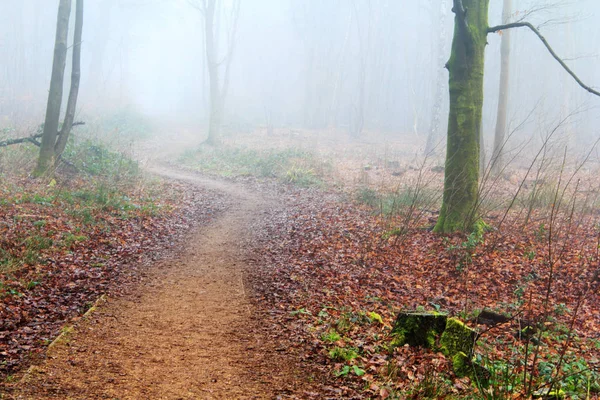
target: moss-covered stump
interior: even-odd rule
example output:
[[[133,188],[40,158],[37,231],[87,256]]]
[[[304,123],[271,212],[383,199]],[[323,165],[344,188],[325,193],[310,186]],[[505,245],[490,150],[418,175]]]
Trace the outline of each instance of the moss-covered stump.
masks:
[[[435,312],[400,312],[397,317],[392,332],[393,339],[392,346],[400,346],[407,344],[414,346],[424,346],[432,349],[436,347],[436,340],[443,332],[446,327],[447,315]]]
[[[440,339],[440,349],[444,355],[452,359],[454,371],[458,377],[469,376],[472,380],[477,382],[482,386],[487,387],[489,382],[490,374],[484,367],[478,364],[473,361],[473,350],[476,338],[476,332],[459,320],[455,318],[448,318],[445,329]]]
[[[476,332],[456,318],[448,318],[445,314],[434,312],[400,312],[397,317],[392,332],[393,340],[392,347],[408,344],[412,346],[421,346],[440,351],[453,362],[453,369],[458,377],[468,376],[474,381],[485,387],[488,385],[490,374],[488,370],[473,361],[473,350],[476,338]]]
[[[441,350],[447,357],[452,357],[456,354],[461,352],[470,356],[472,355],[476,336],[476,332],[459,320],[455,318],[448,318],[443,332],[440,339],[440,344]]]

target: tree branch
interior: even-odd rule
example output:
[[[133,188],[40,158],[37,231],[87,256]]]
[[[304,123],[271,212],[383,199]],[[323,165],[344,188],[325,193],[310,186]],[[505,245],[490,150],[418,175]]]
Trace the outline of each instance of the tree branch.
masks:
[[[62,162],[66,165],[76,170],[76,171],[80,171],[79,170],[76,165],[69,161],[64,158],[62,154],[58,156],[58,160]],[[24,141],[28,141],[32,143],[38,147],[41,147],[41,143],[37,140],[36,136],[42,136],[40,135],[42,134],[26,138],[23,138]]]
[[[566,64],[555,52],[544,37],[537,28],[534,27],[531,23],[527,22],[517,22],[513,23],[505,24],[488,28],[488,33],[494,33],[503,30],[522,27],[526,27],[536,34],[536,35],[542,42],[552,56],[581,87],[590,93],[600,97],[600,92],[592,88],[581,81],[581,80]]]
[[[189,0],[187,1],[189,5],[197,10],[203,15],[205,14],[206,5],[204,1],[203,7],[199,6],[196,1],[192,0]]]
[[[31,142],[36,139],[42,136],[42,134],[38,134],[32,136],[21,138],[10,139],[2,141],[0,141],[0,147],[4,147],[16,144],[18,144],[26,142]]]
[[[41,133],[30,136],[21,138],[9,139],[2,141],[0,141],[0,147],[6,147],[11,145],[23,143],[28,142],[35,144],[39,146],[39,142],[36,139],[40,138],[44,134]],[[85,125],[85,122],[75,122],[71,125],[74,126]],[[61,135],[58,131],[57,136]]]

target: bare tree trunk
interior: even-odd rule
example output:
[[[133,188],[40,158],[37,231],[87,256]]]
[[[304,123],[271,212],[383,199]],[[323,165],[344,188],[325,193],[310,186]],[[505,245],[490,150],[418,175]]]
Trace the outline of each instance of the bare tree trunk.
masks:
[[[219,27],[218,22],[219,18],[216,0],[202,0],[202,7],[195,7],[203,13],[205,25],[205,41],[206,63],[208,72],[210,97],[209,102],[209,123],[208,136],[205,143],[211,145],[216,145],[220,144],[221,138],[221,127],[225,100],[229,87],[229,77],[236,36],[240,5],[240,0],[234,2],[231,15],[232,19],[230,30],[228,33],[227,52],[223,60],[218,60],[219,46]],[[219,68],[222,63],[225,63],[224,78],[223,85],[221,86],[219,75]]]
[[[98,20],[106,29],[98,29],[94,31],[94,37],[91,41],[88,39],[89,46],[95,48],[91,55],[91,59],[89,66],[86,70],[87,77],[89,78],[87,82],[90,89],[94,91],[98,99],[103,99],[106,92],[106,83],[107,77],[104,68],[105,58],[107,46],[109,42],[111,29],[111,23],[112,11],[115,4],[116,0],[104,0],[100,6],[99,12],[97,16]]]
[[[305,66],[305,78],[304,103],[303,107],[304,111],[304,126],[307,128],[314,128],[315,123],[314,122],[315,118],[313,93],[314,93],[313,87],[315,79],[315,69],[314,65],[315,61],[315,45],[311,42],[305,44],[308,56],[307,59],[308,60]],[[307,41],[311,39],[306,39]]]
[[[45,174],[54,166],[55,158],[55,146],[60,116],[60,110],[62,101],[64,73],[66,64],[68,30],[71,7],[71,0],[60,0],[58,11],[53,64],[46,114],[40,152],[36,169],[34,171],[34,176],[41,176]]]
[[[357,105],[354,111],[354,118],[352,118],[351,135],[355,137],[360,136],[364,127],[364,119],[366,75],[367,65],[369,54],[371,30],[371,5],[369,0],[368,5],[368,13],[366,43],[363,43],[363,40],[360,28],[360,14],[356,5],[354,2],[355,11],[357,15],[357,23],[361,57],[359,73],[359,89]]]
[[[210,91],[210,102],[209,125],[208,137],[206,141],[207,144],[216,145],[220,142],[220,136],[221,116],[222,112],[221,107],[222,103],[219,85],[219,65],[216,59],[217,55],[217,50],[215,46],[214,23],[216,0],[209,0],[204,10],[205,14],[205,26],[206,52]]]
[[[350,12],[348,20],[348,26],[344,37],[344,41],[341,49],[339,67],[337,70],[337,74],[334,85],[332,99],[330,107],[329,116],[329,126],[332,128],[337,128],[337,114],[339,107],[339,89],[341,84],[342,78],[344,61],[349,38],[352,25],[352,13]]]
[[[77,103],[81,73],[81,51],[83,24],[84,0],[76,0],[76,13],[73,48],[72,63],[71,84],[65,117],[61,130],[54,149],[56,162],[58,161],[65,148],[73,125]]]
[[[495,176],[503,169],[503,148],[505,144],[507,129],[507,113],[509,93],[510,69],[510,36],[511,34],[510,29],[503,32],[501,40],[501,66],[499,86],[499,95],[496,124],[492,157],[492,172]],[[506,24],[510,22],[512,11],[512,0],[504,0],[503,9],[502,23]]]
[[[242,1],[238,0],[234,2],[232,11],[231,15],[232,19],[232,24],[228,39],[228,49],[225,69],[224,74],[224,79],[221,96],[221,100],[222,102],[221,107],[222,113],[225,108],[225,100],[226,100],[229,88],[230,76],[230,72],[234,49],[235,47],[235,38],[236,36],[241,2]]]
[[[440,0],[440,7],[439,26],[440,28],[438,40],[439,45],[438,52],[438,63],[439,71],[437,75],[436,93],[434,102],[432,120],[425,148],[425,155],[429,155],[435,151],[437,142],[440,136],[439,131],[442,113],[442,108],[445,91],[445,87],[444,83],[445,77],[445,73],[443,67],[447,53],[445,37],[446,37],[446,22],[448,7],[446,0]]]
[[[561,116],[567,115],[571,112],[572,98],[573,94],[567,82],[567,78],[564,74],[561,79],[562,90]],[[566,135],[565,140],[565,145],[569,147],[574,147],[576,144],[574,122],[572,119],[565,122],[565,131]],[[566,43],[567,50],[571,55],[573,51],[572,20],[566,22],[564,42]]]

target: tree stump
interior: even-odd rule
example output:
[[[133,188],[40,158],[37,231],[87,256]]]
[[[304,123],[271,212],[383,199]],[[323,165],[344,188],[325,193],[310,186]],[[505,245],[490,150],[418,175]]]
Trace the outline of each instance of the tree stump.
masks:
[[[435,349],[437,338],[442,334],[446,326],[447,315],[435,312],[400,312],[397,317],[392,332],[394,338],[392,345],[400,346],[407,344],[414,346],[421,346]]]
[[[451,357],[460,352],[470,356],[472,355],[476,336],[476,332],[467,326],[459,320],[455,318],[448,318],[443,332],[440,339],[440,343],[441,351],[447,356]]]
[[[473,380],[485,387],[489,384],[490,373],[487,369],[473,361],[473,352],[476,336],[476,332],[456,318],[450,318],[445,314],[434,312],[400,312],[397,317],[392,332],[393,339],[391,343],[392,347],[408,344],[412,346],[421,346],[441,351],[447,357],[452,360],[453,369],[457,376],[468,376]]]

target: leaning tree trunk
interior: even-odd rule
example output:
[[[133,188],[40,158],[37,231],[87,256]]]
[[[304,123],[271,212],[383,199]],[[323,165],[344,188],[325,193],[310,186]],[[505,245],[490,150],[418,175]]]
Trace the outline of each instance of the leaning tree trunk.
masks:
[[[81,71],[81,51],[83,24],[83,14],[84,0],[76,0],[76,14],[72,62],[71,86],[64,121],[54,148],[55,156],[55,162],[58,162],[66,146],[73,125],[77,103],[80,83]]]
[[[64,70],[65,70],[67,54],[67,42],[71,4],[71,0],[60,0],[58,10],[57,25],[55,41],[53,65],[45,119],[42,139],[37,166],[34,172],[34,176],[41,176],[45,174],[54,166],[55,158],[55,146],[59,122],[63,91]]]
[[[507,129],[507,113],[509,93],[510,61],[510,29],[504,31],[501,40],[501,66],[499,86],[499,95],[493,152],[492,157],[492,172],[495,176],[503,169],[503,149],[505,145]],[[505,24],[509,23],[512,11],[512,0],[504,0],[503,9],[502,23]]]
[[[210,103],[209,126],[208,137],[206,141],[207,144],[216,145],[220,142],[220,134],[222,111],[222,103],[219,85],[219,63],[216,58],[217,51],[216,47],[214,29],[214,21],[216,4],[216,0],[208,0],[208,4],[205,10],[205,41],[207,64],[209,77],[210,95]]]
[[[479,160],[480,144],[479,134],[482,116],[483,93],[484,57],[486,43],[489,0],[454,0],[455,26],[450,60],[448,60],[450,105],[443,202],[439,218],[435,227],[435,232],[450,232],[471,230],[474,226],[478,197]]]

